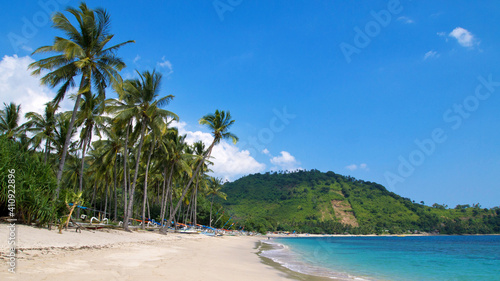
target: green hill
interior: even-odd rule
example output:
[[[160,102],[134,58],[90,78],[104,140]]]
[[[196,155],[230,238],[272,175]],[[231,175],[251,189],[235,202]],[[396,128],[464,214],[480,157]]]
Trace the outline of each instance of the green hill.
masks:
[[[500,233],[500,208],[482,209],[479,204],[470,205],[460,205],[450,209],[443,205],[435,204],[431,207],[416,203],[387,190],[380,184],[359,180],[330,172],[324,173],[316,170],[278,173],[253,174],[225,184],[223,190],[227,195],[227,201],[220,201],[247,230],[267,231],[292,231],[314,233],[351,233],[355,234],[382,233],[437,232],[444,234],[484,233]]]

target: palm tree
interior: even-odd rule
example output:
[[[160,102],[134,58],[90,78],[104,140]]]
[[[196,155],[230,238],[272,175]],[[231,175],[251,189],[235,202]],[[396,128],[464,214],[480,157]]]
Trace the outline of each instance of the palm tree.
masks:
[[[125,230],[128,230],[128,220],[132,215],[134,195],[137,182],[142,147],[144,143],[145,134],[147,126],[154,127],[163,122],[168,118],[172,118],[178,121],[178,116],[172,112],[159,108],[168,104],[175,96],[169,95],[162,98],[158,99],[162,76],[160,73],[145,71],[139,74],[139,78],[125,81],[123,84],[123,89],[118,91],[120,98],[126,102],[117,102],[114,108],[118,113],[116,117],[119,120],[129,120],[136,118],[137,122],[137,126],[140,126],[139,137],[139,143],[136,154],[136,163],[134,172],[134,176],[129,194],[128,209],[125,213],[123,226]]]
[[[0,111],[0,132],[2,132],[6,135],[8,139],[15,139],[20,136],[21,132],[22,132],[23,126],[19,126],[20,112],[20,105],[16,105],[16,104],[12,102],[9,104],[4,103],[4,109]]]
[[[101,149],[104,151],[103,156],[103,162],[107,163],[113,166],[114,194],[115,196],[114,211],[114,220],[117,220],[117,190],[118,173],[118,162],[120,159],[119,154],[123,148],[123,144],[122,139],[124,132],[119,127],[112,123],[110,128],[105,128],[104,133],[107,139],[100,140],[96,141],[93,145],[95,149]],[[126,192],[126,190],[124,186],[124,196]]]
[[[88,147],[91,143],[93,135],[101,136],[101,132],[105,127],[106,122],[107,124],[108,117],[102,115],[104,111],[104,100],[96,95],[91,95],[89,91],[84,94],[84,99],[81,105],[81,109],[77,114],[77,119],[76,123],[78,127],[83,125],[80,135],[80,147],[82,148],[81,155],[81,169],[79,183],[79,192],[82,192],[83,186],[83,182],[85,158],[85,154]]]
[[[163,173],[164,177],[162,193],[162,202],[161,215],[160,213],[162,224],[166,216],[167,203],[172,196],[173,177],[174,173],[179,174],[185,174],[191,175],[192,171],[188,163],[193,156],[184,152],[187,145],[185,141],[186,136],[179,136],[178,131],[175,127],[162,137],[161,142],[161,148],[159,155],[167,160]]]
[[[199,120],[200,124],[208,126],[211,130],[214,138],[212,143],[197,166],[189,181],[185,187],[175,208],[169,218],[168,222],[171,222],[175,214],[179,208],[191,185],[193,181],[206,159],[210,157],[213,147],[217,144],[223,139],[232,139],[233,143],[237,143],[238,139],[235,135],[228,131],[235,121],[231,119],[231,116],[229,110],[228,112],[216,110],[214,114],[210,114],[206,115]]]
[[[116,152],[117,154],[121,152],[121,159],[123,163],[123,208],[124,217],[128,210],[128,202],[129,186],[130,182],[129,177],[129,168],[128,170],[129,161],[128,157],[130,152],[129,149],[129,145],[130,133],[133,122],[133,117],[129,119],[120,119],[115,116],[111,124],[111,130],[109,130],[107,134],[109,138],[121,143],[115,143],[114,146],[120,148]],[[106,112],[116,113],[125,108],[130,107],[134,104],[129,97],[125,95],[121,95],[121,99],[126,99],[125,101],[112,99],[106,101]],[[119,93],[123,92],[122,88]]]
[[[52,102],[48,102],[46,105],[44,115],[34,112],[28,112],[25,116],[28,120],[25,125],[27,127],[27,131],[34,134],[31,140],[32,145],[33,143],[33,148],[37,148],[43,140],[45,140],[44,157],[44,164],[47,162],[48,156],[50,153],[50,149],[51,143],[54,137],[55,128],[56,124],[56,116],[55,112],[57,109],[59,107]]]
[[[209,227],[211,227],[212,219],[212,210],[214,198],[217,196],[225,200],[226,200],[227,196],[224,192],[220,191],[222,188],[222,179],[213,177],[210,177],[208,188],[207,196],[212,195],[210,209],[210,218]]]
[[[151,158],[155,149],[156,143],[156,137],[154,133],[148,135],[150,144],[150,149],[149,147],[148,155],[145,168],[145,172],[143,196],[142,215],[142,224],[140,228],[145,229],[146,216],[145,211],[146,213],[146,206],[148,190],[148,179],[151,160]]]
[[[207,165],[203,163],[198,175],[196,175],[195,182],[195,188],[193,196],[193,200],[192,200],[194,205],[192,209],[193,209],[193,215],[194,219],[193,222],[195,226],[197,223],[197,207],[198,195],[199,187],[202,186],[206,186],[206,177],[202,176],[208,171]],[[198,161],[202,161],[201,160],[205,151],[205,146],[203,142],[202,141],[198,141],[193,144],[194,153],[197,157],[196,158],[195,164],[198,164]]]
[[[57,158],[55,159],[61,159],[64,152],[64,147],[66,143],[69,143],[69,148],[65,150],[71,152],[75,150],[75,143],[71,141],[76,132],[74,127],[70,129],[70,116],[71,112],[65,112],[56,114],[56,129],[54,133],[54,138],[52,144],[56,152]]]
[[[122,84],[122,79],[118,72],[125,67],[125,63],[115,55],[115,51],[126,44],[135,42],[131,40],[110,47],[106,46],[115,35],[109,34],[110,20],[109,14],[105,10],[98,8],[94,10],[88,8],[83,2],[79,5],[79,9],[69,8],[65,10],[74,16],[78,24],[74,26],[64,14],[59,11],[52,16],[53,27],[62,31],[66,34],[67,38],[55,37],[53,45],[40,47],[32,54],[47,53],[57,53],[59,54],[31,63],[29,68],[34,70],[31,75],[40,75],[44,69],[50,72],[41,78],[41,83],[53,87],[62,84],[54,100],[55,104],[59,104],[69,90],[75,86],[74,78],[81,76],[75,103],[69,126],[68,134],[72,131],[74,125],[82,94],[89,92],[94,88],[101,97],[105,97],[105,90],[110,84]],[[68,149],[71,138],[67,135],[57,174],[57,185],[55,197],[59,196],[61,178]]]

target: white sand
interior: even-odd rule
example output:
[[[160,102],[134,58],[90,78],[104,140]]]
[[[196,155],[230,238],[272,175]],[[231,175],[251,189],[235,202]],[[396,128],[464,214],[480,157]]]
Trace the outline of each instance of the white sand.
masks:
[[[2,258],[0,262],[0,280],[159,280],[242,280],[290,280],[288,275],[262,263],[256,254],[255,243],[260,238],[252,237],[209,237],[202,235],[170,234],[166,236],[150,232],[136,232],[130,233],[118,230],[83,231],[77,234],[74,230],[64,231],[60,235],[57,231],[17,225],[17,265],[15,274],[8,272],[8,261],[5,255],[9,252],[7,243],[9,232],[6,224],[0,224],[0,249]]]

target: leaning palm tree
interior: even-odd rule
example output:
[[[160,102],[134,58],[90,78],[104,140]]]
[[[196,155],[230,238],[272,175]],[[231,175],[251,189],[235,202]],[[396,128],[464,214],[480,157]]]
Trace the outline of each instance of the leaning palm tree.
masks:
[[[214,138],[212,143],[207,150],[202,159],[198,164],[189,181],[186,185],[175,208],[171,214],[167,222],[171,222],[175,214],[179,208],[183,201],[194,179],[200,170],[206,159],[210,157],[213,147],[217,144],[223,139],[232,139],[233,143],[237,143],[238,139],[235,135],[229,132],[230,127],[234,124],[235,120],[232,120],[231,117],[230,112],[216,110],[214,114],[210,114],[206,115],[199,120],[200,124],[208,126],[211,130]],[[161,232],[165,233],[165,229],[163,227]]]
[[[32,144],[34,149],[38,148],[43,140],[45,140],[44,157],[44,163],[46,163],[50,153],[50,149],[51,143],[54,137],[55,130],[56,124],[56,111],[58,107],[52,102],[48,102],[46,105],[44,115],[34,112],[28,112],[25,116],[28,120],[25,124],[27,131],[34,134],[30,141]]]
[[[124,215],[124,221],[123,225],[125,230],[128,230],[128,221],[132,214],[134,197],[137,181],[142,147],[144,143],[146,129],[149,127],[152,128],[163,122],[167,123],[167,118],[172,118],[178,121],[178,116],[172,112],[159,108],[168,104],[174,97],[173,95],[168,95],[159,99],[158,100],[162,75],[159,73],[147,71],[139,73],[139,78],[125,81],[122,89],[118,91],[121,100],[126,102],[116,102],[114,106],[114,111],[117,112],[116,120],[130,120],[134,118],[137,120],[137,126],[140,126],[139,137],[139,142],[136,154],[136,163],[134,173],[134,177],[130,189],[127,209]]]
[[[46,70],[50,72],[41,78],[41,83],[53,87],[62,84],[53,100],[58,105],[70,89],[75,86],[75,78],[81,76],[78,90],[68,132],[72,132],[80,102],[82,93],[90,92],[94,89],[104,98],[106,88],[111,84],[122,84],[122,79],[118,72],[125,67],[125,63],[115,55],[115,51],[124,45],[135,41],[130,40],[113,46],[107,46],[114,35],[109,33],[110,21],[109,15],[105,10],[98,8],[94,10],[88,8],[83,2],[79,5],[79,9],[69,8],[66,11],[74,16],[77,22],[76,26],[61,12],[55,13],[52,17],[53,27],[64,32],[67,38],[55,37],[53,45],[40,47],[32,54],[49,53],[57,53],[59,54],[31,63],[29,68],[34,70],[31,75],[40,75],[42,71]],[[67,152],[71,138],[67,135],[57,174],[57,185],[55,197],[59,197],[60,184]]]
[[[20,114],[20,105],[16,105],[16,104],[12,102],[9,104],[4,103],[4,109],[0,111],[0,132],[7,136],[8,139],[15,139],[21,135],[23,128],[23,126],[19,126]]]

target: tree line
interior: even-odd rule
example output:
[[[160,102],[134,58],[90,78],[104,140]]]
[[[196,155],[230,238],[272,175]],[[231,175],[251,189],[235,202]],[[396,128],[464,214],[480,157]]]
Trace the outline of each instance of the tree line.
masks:
[[[214,197],[225,198],[225,193],[221,192],[222,180],[209,176],[212,150],[222,139],[229,139],[236,143],[238,138],[229,131],[234,122],[229,111],[216,110],[212,113],[205,115],[198,121],[212,132],[213,140],[207,147],[200,141],[189,145],[172,122],[180,120],[178,115],[164,108],[174,99],[173,95],[160,96],[163,75],[155,70],[137,71],[137,78],[123,80],[119,72],[126,66],[117,53],[120,48],[134,42],[133,40],[111,45],[110,16],[103,8],[91,9],[83,2],[77,8],[71,7],[52,16],[53,27],[63,33],[62,37],[55,37],[52,45],[42,46],[34,51],[33,55],[49,55],[29,65],[32,75],[39,76],[41,84],[57,89],[56,97],[45,105],[44,113],[29,112],[25,114],[26,122],[20,125],[21,105],[4,103],[4,108],[0,112],[0,129],[3,147],[2,160],[6,164],[28,169],[24,164],[15,162],[9,157],[18,158],[37,163],[47,180],[35,185],[40,191],[35,193],[45,202],[37,204],[34,199],[19,202],[18,215],[28,222],[48,223],[64,213],[64,209],[60,204],[68,198],[81,198],[79,203],[101,212],[108,218],[116,221],[123,219],[123,229],[129,230],[129,222],[140,217],[143,229],[148,217],[164,222],[162,232],[174,221],[184,220],[196,224],[199,213],[198,201],[202,203],[205,212],[209,208],[210,216],[202,222],[211,225],[214,208]],[[61,100],[69,98],[75,100],[73,111],[59,112]],[[2,180],[1,204],[6,205],[7,188]],[[48,210],[44,216],[37,215],[30,205]],[[114,91],[119,98],[106,98],[108,91]],[[32,180],[28,174],[21,182]],[[24,183],[20,188],[25,189]]]

